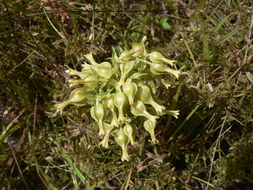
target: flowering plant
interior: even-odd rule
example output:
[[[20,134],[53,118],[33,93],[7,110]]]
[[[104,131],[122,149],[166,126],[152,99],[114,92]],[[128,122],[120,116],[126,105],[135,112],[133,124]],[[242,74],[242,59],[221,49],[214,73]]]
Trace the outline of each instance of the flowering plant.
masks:
[[[147,52],[144,43],[147,37],[144,37],[140,43],[133,43],[131,50],[113,49],[112,57],[108,59],[108,62],[97,63],[91,54],[84,55],[90,63],[83,63],[81,72],[71,69],[66,72],[75,79],[69,79],[70,86],[78,87],[71,92],[69,99],[56,105],[57,111],[62,112],[65,107],[70,104],[77,106],[82,106],[88,104],[92,105],[90,110],[90,114],[98,127],[99,135],[103,138],[100,144],[107,149],[110,136],[114,136],[114,140],[122,149],[122,161],[129,160],[129,156],[127,152],[127,147],[130,142],[132,146],[135,142],[136,125],[134,121],[141,117],[145,118],[143,125],[146,131],[150,134],[152,143],[158,143],[154,132],[157,120],[161,115],[167,113],[177,118],[179,111],[168,110],[162,105],[158,104],[155,100],[156,87],[157,83],[163,83],[168,89],[169,83],[164,79],[163,74],[169,74],[177,79],[180,75],[180,71],[175,69],[175,61],[167,59],[160,53],[156,51]]]

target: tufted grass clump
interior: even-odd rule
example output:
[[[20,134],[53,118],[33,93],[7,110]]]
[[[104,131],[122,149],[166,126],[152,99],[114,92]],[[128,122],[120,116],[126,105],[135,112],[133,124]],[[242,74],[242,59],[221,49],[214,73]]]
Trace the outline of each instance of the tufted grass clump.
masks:
[[[90,114],[94,120],[98,128],[98,132],[102,139],[100,143],[103,147],[108,148],[110,136],[113,136],[115,141],[122,148],[122,161],[130,159],[127,150],[128,144],[134,145],[137,126],[134,121],[143,121],[139,118],[144,118],[143,126],[150,135],[152,144],[159,143],[155,136],[155,128],[158,118],[164,114],[169,114],[177,118],[179,110],[169,110],[164,106],[157,103],[155,99],[157,84],[163,84],[167,89],[169,85],[168,81],[164,80],[163,74],[167,74],[177,79],[180,75],[180,71],[176,69],[175,61],[167,59],[160,53],[156,51],[147,52],[144,43],[147,37],[144,37],[140,43],[133,43],[130,50],[119,48],[113,50],[112,57],[106,61],[98,64],[94,59],[91,53],[84,56],[90,62],[82,64],[82,70],[80,71],[69,69],[66,72],[72,77],[69,81],[70,86],[75,88],[71,93],[68,99],[61,103],[56,104],[57,111],[61,113],[65,107],[71,104],[76,106],[91,105]]]

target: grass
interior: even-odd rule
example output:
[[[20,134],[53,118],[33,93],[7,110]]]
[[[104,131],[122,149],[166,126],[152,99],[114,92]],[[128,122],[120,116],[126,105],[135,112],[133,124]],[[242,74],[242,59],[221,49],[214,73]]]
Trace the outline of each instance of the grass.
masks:
[[[79,1],[23,1],[21,5],[19,1],[2,0],[0,14],[0,115],[0,188],[6,189],[160,189],[252,189],[252,160],[248,159],[252,153],[252,109],[253,105],[252,96],[252,35],[253,23],[252,2],[248,0],[239,1],[235,0],[209,1],[153,1],[119,1],[115,0],[87,2]],[[120,162],[121,150],[111,140],[109,150],[99,146],[100,140],[89,114],[89,107],[68,107],[63,114],[54,116],[54,104],[66,98],[71,91],[67,85],[67,76],[64,71],[68,68],[80,69],[86,53],[92,52],[97,60],[102,61],[111,55],[112,47],[118,46],[127,47],[133,42],[138,42],[145,34],[147,38],[148,49],[161,51],[166,57],[177,60],[185,73],[179,80],[175,81],[169,90],[161,88],[158,95],[165,105],[181,110],[179,119],[162,116],[155,131],[160,144],[153,146],[148,141],[149,135],[140,127],[137,146],[128,149],[132,159],[128,162]]]

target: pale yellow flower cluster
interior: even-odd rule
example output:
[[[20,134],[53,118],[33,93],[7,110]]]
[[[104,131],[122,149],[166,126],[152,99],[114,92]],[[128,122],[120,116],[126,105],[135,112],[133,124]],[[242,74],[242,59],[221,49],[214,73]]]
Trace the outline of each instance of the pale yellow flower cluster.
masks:
[[[167,59],[160,53],[156,51],[147,54],[144,44],[146,37],[139,43],[133,43],[131,50],[113,49],[113,54],[109,62],[97,63],[91,54],[84,55],[90,63],[83,64],[80,72],[70,69],[66,72],[75,79],[69,80],[70,86],[78,86],[70,95],[69,99],[56,105],[57,111],[62,112],[65,107],[70,104],[78,106],[82,106],[88,104],[92,105],[90,112],[91,116],[95,121],[98,127],[99,134],[102,138],[101,145],[107,148],[110,136],[114,136],[114,140],[122,149],[122,161],[130,159],[127,151],[127,147],[129,143],[133,145],[135,143],[134,139],[137,127],[134,123],[140,116],[145,118],[143,125],[145,130],[150,134],[152,143],[158,143],[154,132],[157,120],[161,115],[167,113],[177,118],[179,111],[166,110],[166,107],[158,104],[154,99],[154,88],[157,82],[163,83],[162,74],[168,73],[178,79],[181,72],[175,69],[175,61]],[[153,108],[153,114],[150,113],[147,108]]]

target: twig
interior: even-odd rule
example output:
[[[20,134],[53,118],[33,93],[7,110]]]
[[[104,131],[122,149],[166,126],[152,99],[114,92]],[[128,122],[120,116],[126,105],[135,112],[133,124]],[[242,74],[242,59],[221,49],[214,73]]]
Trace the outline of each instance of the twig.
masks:
[[[251,35],[252,35],[253,21],[253,12],[252,10],[251,21],[251,22],[249,30],[248,38],[247,45],[245,52],[245,54],[243,62],[247,62],[246,61],[247,56],[250,43]]]
[[[84,10],[80,8],[79,9],[81,10],[73,11],[69,11],[67,12],[76,13],[124,13],[137,13],[144,12],[142,13],[155,12],[165,12],[165,13],[169,11],[170,10],[178,10],[178,8],[169,8],[162,10],[164,9],[158,9],[148,10],[144,9],[134,10],[95,10],[97,9],[91,10]],[[22,17],[29,17],[41,15],[47,14],[51,14],[56,12],[57,13],[61,13],[66,12],[61,10],[59,11],[48,11],[44,13],[44,12],[33,13],[19,16]],[[179,8],[182,9],[190,9],[186,7],[184,8]]]
[[[218,138],[217,138],[215,146],[214,145],[213,155],[211,159],[211,163],[209,172],[208,181],[207,180],[208,184],[207,182],[206,190],[208,190],[209,186],[211,186],[210,183],[211,175],[213,168],[214,160],[217,149],[217,148],[219,141],[224,134],[224,133],[222,134],[223,129],[226,121],[227,115],[226,115],[222,124],[221,127]]]
[[[24,177],[19,164],[17,158],[13,149],[11,145],[9,145],[9,149],[10,148],[15,162],[21,177],[27,190],[29,190],[30,189]]]
[[[129,172],[128,178],[127,179],[126,184],[124,188],[124,190],[127,190],[131,179],[132,171],[132,167]]]

